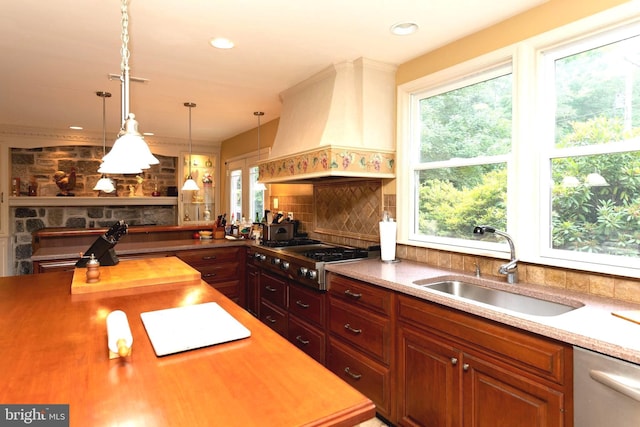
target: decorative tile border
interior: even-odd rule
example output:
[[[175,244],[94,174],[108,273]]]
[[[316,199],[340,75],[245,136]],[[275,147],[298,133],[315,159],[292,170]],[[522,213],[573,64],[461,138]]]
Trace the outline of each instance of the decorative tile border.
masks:
[[[393,178],[395,174],[395,153],[391,151],[360,149],[335,146],[325,146],[320,148],[303,152],[293,155],[265,161],[259,164],[259,180],[265,183],[331,176],[385,178]]]

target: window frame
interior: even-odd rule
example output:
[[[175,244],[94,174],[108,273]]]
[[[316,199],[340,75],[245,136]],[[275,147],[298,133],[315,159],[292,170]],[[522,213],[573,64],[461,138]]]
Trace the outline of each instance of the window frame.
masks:
[[[513,144],[510,153],[483,157],[461,158],[454,158],[446,160],[422,162],[409,160],[409,167],[413,173],[409,178],[410,184],[414,191],[410,205],[408,224],[412,224],[409,229],[408,241],[450,245],[454,246],[491,247],[495,248],[500,247],[488,242],[470,241],[466,239],[418,234],[418,217],[415,204],[418,199],[418,187],[415,183],[416,179],[416,173],[421,171],[448,168],[494,164],[505,164],[508,172],[511,163]],[[437,84],[420,91],[412,92],[410,96],[411,102],[410,108],[413,121],[420,122],[420,103],[422,99],[439,95],[509,74],[513,74],[513,69],[511,61],[498,60],[494,65],[489,63],[482,69],[467,75],[462,75],[444,84]],[[412,129],[414,137],[409,141],[410,153],[409,159],[419,159],[420,145],[419,129]]]
[[[553,142],[554,118],[549,119],[548,94],[538,88],[549,82],[544,55],[553,49],[558,49],[616,29],[640,25],[640,13],[627,5],[623,5],[449,67],[398,86],[397,91],[397,169],[396,183],[398,228],[398,242],[408,245],[504,259],[508,259],[509,253],[507,244],[459,239],[424,241],[416,240],[412,233],[417,188],[413,186],[411,150],[415,143],[417,126],[412,129],[412,122],[418,113],[412,107],[413,96],[431,88],[444,87],[458,80],[506,62],[512,61],[513,83],[513,129],[512,134],[513,148],[507,164],[507,232],[514,238],[518,259],[530,263],[576,269],[586,271],[640,277],[640,267],[631,265],[636,258],[627,263],[619,257],[611,256],[615,261],[598,254],[598,263],[581,253],[566,254],[567,251],[550,248],[550,166],[549,157],[552,153],[553,144],[544,147],[538,142],[550,136]]]
[[[226,163],[226,169],[228,185],[227,192],[227,208],[231,207],[232,188],[231,187],[231,170],[242,170],[242,191],[241,195],[242,203],[242,210],[241,214],[248,220],[253,222],[255,218],[251,214],[255,216],[255,212],[252,212],[251,197],[252,186],[250,181],[251,177],[251,169],[257,167],[258,159],[269,158],[270,148],[262,148],[260,152],[256,151],[229,159]],[[264,192],[264,197],[265,205],[269,197],[270,185],[266,185]],[[242,218],[237,219],[241,220]]]

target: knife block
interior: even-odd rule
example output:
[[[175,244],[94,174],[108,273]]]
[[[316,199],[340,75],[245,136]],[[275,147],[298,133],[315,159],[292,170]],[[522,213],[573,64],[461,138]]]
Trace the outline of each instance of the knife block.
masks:
[[[214,239],[224,239],[225,237],[225,227],[216,227],[215,229],[214,227],[213,235]]]

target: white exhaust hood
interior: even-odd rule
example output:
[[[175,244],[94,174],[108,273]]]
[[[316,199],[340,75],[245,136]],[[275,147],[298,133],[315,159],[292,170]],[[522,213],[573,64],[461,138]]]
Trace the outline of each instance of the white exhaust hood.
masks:
[[[278,129],[269,159],[259,162],[259,180],[265,183],[289,182],[314,178],[333,177],[391,178],[395,176],[395,151],[394,134],[395,104],[395,66],[361,58],[357,60],[335,64],[280,94],[283,105]]]

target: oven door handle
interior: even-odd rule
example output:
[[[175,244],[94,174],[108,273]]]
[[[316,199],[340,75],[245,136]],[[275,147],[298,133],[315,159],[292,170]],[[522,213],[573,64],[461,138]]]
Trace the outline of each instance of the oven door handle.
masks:
[[[629,378],[597,370],[590,370],[590,375],[592,379],[635,400],[640,402],[640,383]]]

